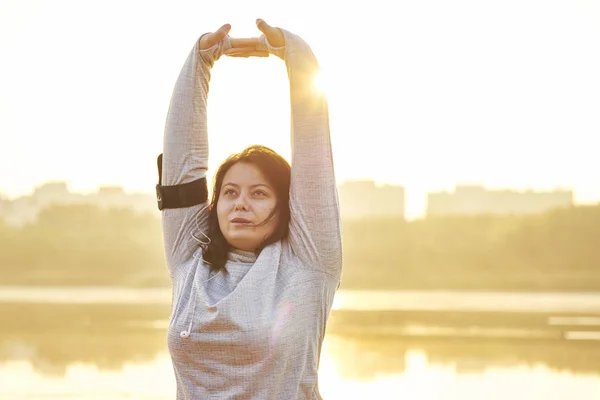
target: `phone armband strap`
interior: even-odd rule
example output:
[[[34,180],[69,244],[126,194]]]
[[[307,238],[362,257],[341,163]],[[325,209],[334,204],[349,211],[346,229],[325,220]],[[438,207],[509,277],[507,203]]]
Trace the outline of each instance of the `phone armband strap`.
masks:
[[[159,179],[156,188],[156,197],[159,210],[170,209],[185,208],[204,203],[208,198],[208,192],[207,181],[205,177],[196,180],[188,183],[166,186],[162,186],[162,162],[163,154],[159,154],[157,161]]]

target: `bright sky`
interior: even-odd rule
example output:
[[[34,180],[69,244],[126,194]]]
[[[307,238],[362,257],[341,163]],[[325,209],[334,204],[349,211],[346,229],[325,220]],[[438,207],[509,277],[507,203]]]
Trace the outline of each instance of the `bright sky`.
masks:
[[[338,180],[370,178],[382,183],[402,184],[406,187],[408,215],[423,212],[426,191],[452,189],[456,183],[480,183],[492,188],[573,188],[577,202],[600,201],[600,159],[595,141],[600,133],[600,2],[593,0],[513,0],[328,1],[138,1],[0,0],[0,193],[10,198],[31,192],[47,180],[67,181],[72,192],[94,192],[98,185],[119,184],[129,191],[153,191],[156,179],[155,157],[161,152],[163,128],[171,91],[183,62],[198,36],[227,22],[232,24],[231,36],[258,36],[254,23],[256,16],[301,35],[313,47],[323,69],[322,81],[330,100],[330,119]],[[211,177],[220,160],[252,143],[265,143],[289,157],[289,109],[287,79],[282,60],[221,58],[214,67],[209,102]]]

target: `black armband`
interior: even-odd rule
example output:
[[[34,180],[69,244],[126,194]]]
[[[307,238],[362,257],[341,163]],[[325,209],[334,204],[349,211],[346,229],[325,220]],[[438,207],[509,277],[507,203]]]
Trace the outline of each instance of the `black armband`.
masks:
[[[158,210],[169,209],[184,208],[200,204],[204,202],[208,199],[208,192],[207,181],[205,177],[188,183],[169,186],[162,186],[162,162],[163,154],[158,155],[157,163],[159,176],[159,180],[156,186],[156,193],[158,206]]]

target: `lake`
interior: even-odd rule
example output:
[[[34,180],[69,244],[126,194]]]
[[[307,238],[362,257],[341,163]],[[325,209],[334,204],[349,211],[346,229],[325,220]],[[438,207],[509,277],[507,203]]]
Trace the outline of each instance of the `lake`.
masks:
[[[502,293],[480,292],[357,292],[341,290],[337,296],[323,350],[319,375],[321,392],[325,399],[457,399],[465,400],[498,399],[600,399],[600,293]],[[91,400],[174,399],[175,382],[166,346],[165,333],[169,315],[170,289],[60,288],[0,287],[0,396],[1,400],[72,399]]]

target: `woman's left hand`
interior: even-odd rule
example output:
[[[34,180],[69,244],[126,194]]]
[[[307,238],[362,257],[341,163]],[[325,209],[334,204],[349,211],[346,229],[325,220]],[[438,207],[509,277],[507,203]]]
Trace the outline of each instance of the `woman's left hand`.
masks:
[[[256,22],[257,27],[264,35],[268,42],[273,48],[277,48],[285,46],[285,39],[283,33],[279,28],[268,25],[265,21],[261,19],[257,19]]]

